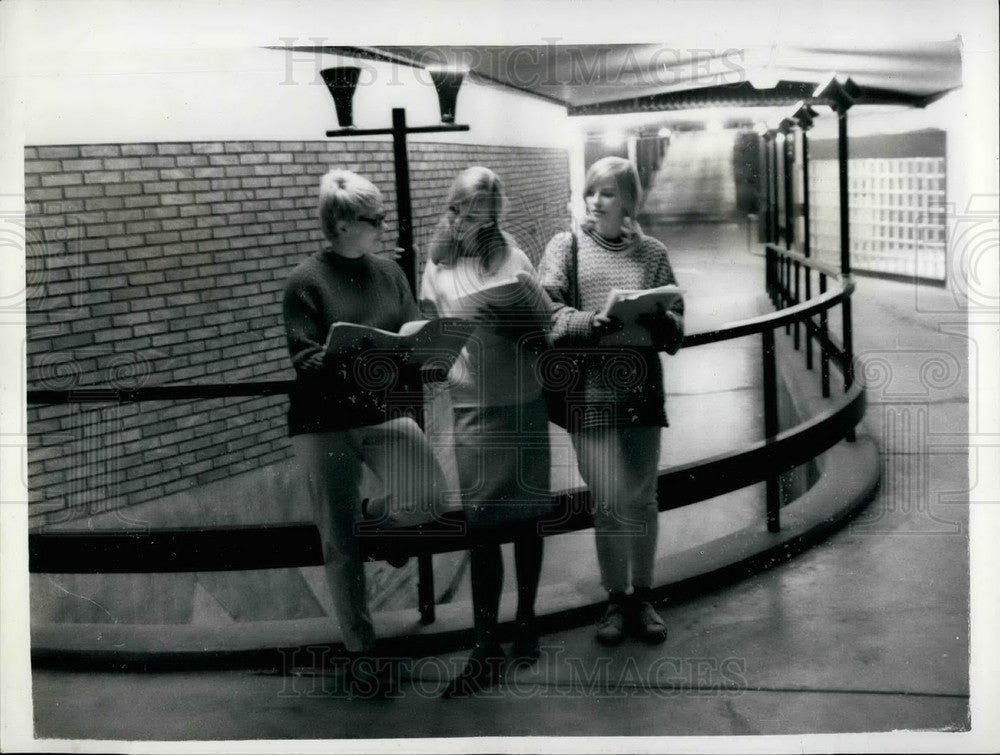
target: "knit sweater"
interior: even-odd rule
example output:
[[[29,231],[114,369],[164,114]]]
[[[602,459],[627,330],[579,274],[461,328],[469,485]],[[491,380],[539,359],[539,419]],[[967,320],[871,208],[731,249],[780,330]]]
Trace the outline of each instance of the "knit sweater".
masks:
[[[508,239],[507,254],[495,270],[488,272],[483,270],[478,260],[460,257],[451,264],[427,262],[421,288],[421,300],[431,303],[438,316],[472,319],[480,322],[451,368],[448,379],[452,404],[457,407],[511,406],[532,401],[541,396],[541,387],[537,374],[537,349],[546,343],[551,303],[535,279],[536,273],[527,255]],[[475,294],[490,286],[514,279],[521,275],[524,283],[516,298],[506,302],[505,308],[490,312]]]
[[[295,388],[291,393],[288,417],[290,434],[339,430],[381,423],[387,419],[387,391],[395,380],[386,380],[383,360],[377,359],[366,366],[364,358],[342,358],[325,354],[324,345],[332,323],[349,322],[396,332],[407,321],[420,319],[420,314],[401,268],[393,261],[368,255],[357,258],[347,258],[325,248],[306,259],[291,274],[284,291],[283,309],[288,347],[297,378]]]
[[[583,377],[579,385],[579,407],[571,415],[571,430],[607,426],[667,426],[662,368],[658,352],[651,348],[602,347],[590,337],[594,315],[601,310],[611,289],[645,289],[676,283],[664,245],[655,239],[644,235],[631,242],[613,242],[587,230],[577,233],[576,286],[573,290],[572,233],[559,233],[549,242],[539,268],[543,284],[553,303],[553,339],[557,346],[581,348]],[[670,314],[682,326],[683,302],[679,301]]]

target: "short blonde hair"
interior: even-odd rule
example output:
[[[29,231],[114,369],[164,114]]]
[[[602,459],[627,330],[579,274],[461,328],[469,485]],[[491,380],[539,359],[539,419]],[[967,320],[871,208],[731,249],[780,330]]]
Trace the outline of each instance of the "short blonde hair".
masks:
[[[352,221],[365,214],[380,214],[383,208],[383,198],[379,189],[367,179],[350,171],[339,169],[332,169],[321,178],[319,193],[319,215],[324,236],[331,242],[336,241],[339,235],[337,231],[337,222],[343,220]]]
[[[608,156],[593,163],[586,174],[583,194],[585,198],[593,193],[597,184],[610,178],[615,181],[622,203],[626,222],[622,232],[628,237],[638,234],[638,225],[635,221],[642,195],[641,184],[637,170],[629,160],[615,156]],[[584,228],[593,225],[585,221]]]

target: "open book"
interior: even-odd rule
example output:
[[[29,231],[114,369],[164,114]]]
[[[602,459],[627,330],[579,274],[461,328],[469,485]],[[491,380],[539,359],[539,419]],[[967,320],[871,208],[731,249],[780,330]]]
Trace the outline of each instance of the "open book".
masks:
[[[397,356],[406,358],[409,362],[422,365],[433,360],[434,367],[447,370],[457,357],[461,349],[475,328],[475,324],[461,319],[447,317],[412,321],[403,324],[398,333],[358,324],[343,322],[334,323],[331,327],[324,347],[327,354],[349,353],[361,351],[373,351],[392,352]]]
[[[498,322],[508,326],[542,327],[549,323],[549,307],[545,293],[540,284],[528,272],[518,272],[516,276],[495,282],[488,286],[474,290],[453,301],[446,312],[450,315],[472,319],[477,321]]]
[[[601,338],[600,342],[601,346],[652,346],[652,341],[648,329],[636,321],[643,314],[655,314],[658,310],[658,305],[662,304],[663,309],[669,311],[674,304],[683,297],[683,290],[675,285],[668,285],[656,288],[641,290],[631,290],[611,289],[600,314],[617,318],[625,325],[622,330]]]
[[[530,295],[531,277],[526,273],[520,273],[515,277],[508,278],[492,283],[488,286],[476,289],[456,300],[453,305],[454,312],[466,316],[473,316],[485,309],[493,309],[507,311],[517,311],[526,307],[532,301]]]

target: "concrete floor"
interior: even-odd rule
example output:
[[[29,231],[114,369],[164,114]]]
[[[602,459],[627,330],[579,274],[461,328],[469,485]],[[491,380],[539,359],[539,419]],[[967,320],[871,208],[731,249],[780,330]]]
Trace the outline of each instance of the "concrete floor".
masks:
[[[547,635],[538,668],[516,672],[502,690],[466,701],[436,700],[446,677],[462,666],[463,653],[409,661],[398,698],[382,701],[348,699],[335,672],[257,673],[249,671],[153,674],[35,672],[34,677],[37,734],[48,737],[175,740],[192,737],[238,739],[613,735],[729,735],[870,732],[904,729],[962,730],[968,722],[968,610],[962,587],[967,580],[963,537],[950,537],[942,548],[941,535],[912,533],[922,514],[894,510],[881,518],[885,533],[877,535],[846,530],[792,561],[726,589],[663,610],[672,632],[667,643],[657,649],[631,643],[609,651],[594,645],[589,626]]]
[[[904,730],[961,731],[969,726],[969,605],[967,448],[952,442],[967,422],[968,404],[964,318],[946,291],[916,289],[901,283],[861,279],[855,296],[856,350],[863,364],[887,365],[889,379],[872,367],[858,371],[869,391],[868,430],[880,440],[884,482],[878,498],[847,528],[795,559],[723,589],[668,606],[663,611],[671,630],[667,643],[654,649],[631,642],[610,651],[594,644],[591,627],[572,628],[545,636],[543,656],[535,669],[516,671],[500,691],[468,700],[437,700],[444,678],[459,668],[465,653],[409,660],[398,698],[380,701],[347,699],[334,672],[286,668],[282,673],[245,671],[126,674],[38,670],[32,675],[36,729],[38,737],[122,739],[276,739],[501,736],[682,735],[760,735]],[[736,290],[746,276],[745,237],[736,226],[670,227],[671,257],[684,286],[722,294]]]

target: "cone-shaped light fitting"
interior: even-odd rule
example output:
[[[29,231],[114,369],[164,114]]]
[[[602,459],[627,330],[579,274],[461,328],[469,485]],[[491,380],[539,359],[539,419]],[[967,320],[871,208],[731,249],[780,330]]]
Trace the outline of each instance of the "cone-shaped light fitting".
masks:
[[[454,124],[456,116],[456,105],[458,92],[466,73],[466,69],[453,67],[429,67],[428,69],[437,92],[442,123]]]
[[[343,128],[353,128],[352,100],[358,81],[361,68],[350,66],[322,69],[320,73],[334,100],[339,125]]]

